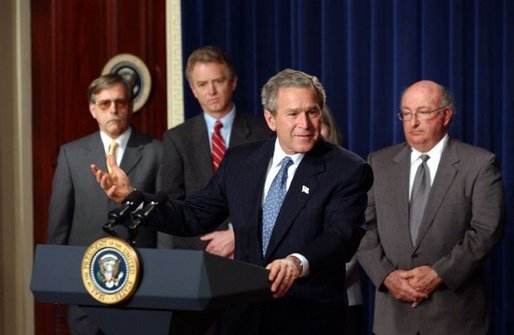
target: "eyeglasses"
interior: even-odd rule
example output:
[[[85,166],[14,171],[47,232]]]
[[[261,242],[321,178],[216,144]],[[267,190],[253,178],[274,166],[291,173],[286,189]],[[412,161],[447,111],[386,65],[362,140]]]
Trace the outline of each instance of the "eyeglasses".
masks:
[[[116,108],[121,109],[123,109],[127,107],[129,103],[127,100],[123,99],[118,99],[114,100],[101,100],[96,103],[97,107],[104,111],[108,110],[111,106],[112,103],[114,102]]]
[[[415,113],[411,112],[403,112],[401,111],[397,113],[398,116],[400,120],[405,121],[409,121],[414,117],[412,116],[416,115],[417,119],[421,121],[423,121],[428,120],[433,118],[431,115],[436,112],[444,108],[449,107],[447,106],[442,106],[430,111],[420,110]]]

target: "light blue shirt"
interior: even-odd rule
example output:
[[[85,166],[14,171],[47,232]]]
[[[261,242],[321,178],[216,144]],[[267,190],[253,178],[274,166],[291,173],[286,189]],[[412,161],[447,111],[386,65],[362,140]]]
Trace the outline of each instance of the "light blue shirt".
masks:
[[[224,139],[226,148],[230,147],[229,146],[230,137],[234,120],[235,119],[236,111],[235,104],[231,111],[226,115],[220,119],[223,126],[220,130],[221,135]],[[208,135],[210,146],[212,149],[212,137],[214,130],[214,126],[217,120],[219,120],[204,112],[203,114],[207,125]]]

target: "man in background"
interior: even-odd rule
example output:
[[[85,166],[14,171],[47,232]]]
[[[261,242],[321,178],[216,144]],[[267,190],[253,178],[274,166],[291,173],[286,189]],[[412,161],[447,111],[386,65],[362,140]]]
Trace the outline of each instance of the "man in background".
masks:
[[[406,142],[370,154],[369,159],[375,178],[374,186],[368,195],[367,221],[368,231],[362,241],[357,255],[359,261],[376,287],[373,332],[377,334],[487,334],[489,327],[484,268],[485,259],[502,238],[504,221],[504,204],[502,178],[495,155],[483,149],[463,143],[450,137],[448,131],[454,108],[452,95],[446,88],[434,82],[425,80],[413,84],[403,93],[399,117],[402,121]]]
[[[159,173],[159,190],[166,192],[170,199],[182,199],[204,187],[212,177],[217,169],[226,149],[232,146],[265,138],[272,135],[263,118],[247,114],[235,106],[232,96],[237,86],[238,79],[233,63],[224,50],[213,46],[205,46],[194,51],[188,58],[185,73],[192,92],[202,108],[203,113],[188,120],[182,124],[167,131],[164,135],[164,151],[162,164]],[[182,237],[159,234],[159,247],[202,250],[225,257],[233,257],[234,243],[234,234],[230,227],[230,218],[219,230],[200,237]]]
[[[102,228],[107,221],[109,212],[119,206],[108,198],[98,187],[95,178],[91,175],[89,167],[92,162],[102,167],[106,167],[106,154],[111,152],[119,165],[131,179],[135,188],[149,192],[156,192],[156,177],[161,160],[162,150],[161,142],[140,133],[128,124],[132,113],[131,88],[118,74],[108,74],[95,79],[88,88],[89,108],[91,115],[98,123],[99,131],[79,139],[63,145],[60,149],[52,186],[52,193],[50,202],[47,241],[51,244],[78,245],[86,246],[105,235]],[[72,334],[103,334],[78,306],[68,306],[68,323]],[[136,239],[137,247],[156,247],[157,235],[155,230],[142,226]],[[127,230],[117,225],[114,232],[122,238],[128,239]]]

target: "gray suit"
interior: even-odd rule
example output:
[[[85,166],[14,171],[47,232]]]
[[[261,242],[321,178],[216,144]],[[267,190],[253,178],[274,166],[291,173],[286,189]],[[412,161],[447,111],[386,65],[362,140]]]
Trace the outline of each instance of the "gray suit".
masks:
[[[488,316],[483,266],[486,257],[503,236],[504,206],[502,179],[495,156],[487,151],[450,138],[443,152],[432,186],[415,247],[411,244],[409,229],[409,181],[411,149],[406,143],[383,149],[369,155],[369,161],[374,171],[375,183],[368,195],[368,206],[366,216],[369,229],[362,241],[357,256],[361,264],[377,288],[375,302],[374,325],[373,329],[376,334],[463,334],[486,334],[488,330]],[[394,298],[383,284],[385,277],[395,269],[408,270],[423,265],[431,265],[444,282],[430,297],[414,309],[409,302],[402,302]]]
[[[213,170],[210,145],[206,123],[202,113],[169,130],[164,135],[164,151],[162,164],[159,173],[159,190],[167,193],[170,199],[182,199],[206,186],[214,174]],[[240,112],[236,112],[233,124],[229,143],[231,147],[239,144],[251,142],[271,136],[272,132],[266,124],[263,118]],[[197,237],[181,237],[159,234],[159,247],[167,248],[194,249],[204,249],[204,243]]]
[[[118,207],[118,204],[108,199],[96,180],[90,168],[92,162],[102,169],[106,169],[105,153],[99,131],[64,145],[60,149],[56,170],[54,176],[49,211],[48,233],[47,239],[50,244],[88,245],[105,234],[102,229],[107,220],[108,212]],[[162,155],[162,143],[133,129],[123,156],[120,166],[128,175],[133,186],[137,189],[149,192],[156,192],[156,178]],[[138,247],[156,247],[156,231],[145,227],[140,229],[137,241]],[[116,231],[122,238],[127,238],[126,228],[117,227]]]

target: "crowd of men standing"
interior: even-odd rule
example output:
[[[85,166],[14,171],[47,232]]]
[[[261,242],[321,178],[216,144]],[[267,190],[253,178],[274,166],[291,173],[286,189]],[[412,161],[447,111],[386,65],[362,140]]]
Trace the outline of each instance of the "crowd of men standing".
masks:
[[[373,333],[381,334],[487,334],[489,326],[487,299],[484,283],[484,261],[503,236],[504,212],[502,178],[495,155],[483,149],[460,142],[448,134],[454,107],[452,95],[446,88],[432,81],[424,80],[412,84],[402,93],[399,117],[403,125],[406,142],[370,154],[367,163],[355,154],[323,138],[322,131],[326,95],[317,77],[287,68],[269,79],[262,89],[263,118],[246,113],[231,100],[239,80],[229,56],[219,48],[208,46],[195,50],[188,59],[185,78],[204,112],[165,132],[163,143],[140,133],[129,124],[131,112],[131,89],[118,75],[105,75],[92,81],[89,90],[89,111],[98,123],[99,131],[62,146],[54,176],[47,241],[56,244],[87,245],[103,235],[102,227],[109,212],[136,188],[149,194],[162,191],[167,193],[170,201],[152,215],[152,223],[142,229],[137,242],[138,247],[152,247],[197,249],[266,267],[274,299],[266,302],[229,306],[221,314],[192,320],[192,332],[206,334],[358,334],[360,327],[348,328],[345,265],[355,255],[376,288]],[[69,306],[68,323],[73,334],[103,334],[78,306]]]

